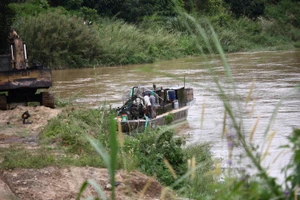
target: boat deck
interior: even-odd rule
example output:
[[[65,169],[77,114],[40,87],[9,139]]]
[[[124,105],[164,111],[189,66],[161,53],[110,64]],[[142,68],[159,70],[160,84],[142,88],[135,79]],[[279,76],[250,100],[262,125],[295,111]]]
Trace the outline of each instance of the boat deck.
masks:
[[[193,101],[189,102],[186,106],[163,113],[164,114],[157,115],[157,117],[152,119],[145,119],[127,120],[121,121],[121,119],[120,119],[122,130],[122,132],[129,132],[136,129],[141,129],[143,130],[148,127],[154,128],[158,126],[169,125],[177,123],[186,120],[186,119],[188,115],[188,109],[194,104],[195,100],[195,98]],[[172,120],[168,122],[167,116],[170,116],[168,115],[172,115]]]

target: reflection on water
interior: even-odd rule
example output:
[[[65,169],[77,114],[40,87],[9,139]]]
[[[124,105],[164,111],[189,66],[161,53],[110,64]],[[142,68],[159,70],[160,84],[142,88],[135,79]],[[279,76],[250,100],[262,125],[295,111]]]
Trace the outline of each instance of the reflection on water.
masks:
[[[196,103],[189,112],[188,121],[177,129],[178,134],[186,135],[188,144],[200,142],[211,142],[214,156],[224,159],[224,166],[228,158],[227,140],[222,138],[224,107],[217,95],[217,88],[212,75],[208,70],[209,66],[219,78],[220,83],[232,97],[232,102],[236,110],[239,106],[243,113],[240,117],[243,118],[244,131],[247,138],[254,123],[260,118],[254,136],[254,141],[260,145],[262,154],[265,149],[262,144],[267,147],[269,141],[265,137],[275,131],[275,135],[272,140],[268,155],[264,161],[265,165],[270,167],[269,174],[281,178],[280,169],[289,161],[290,153],[281,154],[280,159],[274,160],[282,151],[279,147],[287,142],[286,137],[296,128],[300,126],[300,92],[292,90],[300,81],[300,51],[280,51],[275,52],[236,53],[228,55],[227,59],[235,82],[235,88],[230,80],[226,78],[222,62],[217,57],[211,58],[207,64],[202,57],[196,57],[160,62],[152,64],[115,67],[107,67],[92,69],[80,69],[53,71],[54,83],[53,91],[63,98],[74,98],[79,103],[84,103],[94,107],[106,101],[114,106],[121,105],[123,91],[136,85],[152,86],[154,82],[158,87],[175,86],[194,87],[194,95],[197,99]],[[286,97],[276,113],[276,118],[272,121],[273,112],[282,97]],[[250,90],[251,84],[255,84],[248,104],[245,100]],[[204,115],[203,124],[201,127],[201,113],[204,106]],[[229,123],[227,129],[230,134],[235,134]],[[153,72],[142,70],[144,66],[149,67]],[[233,88],[239,98],[235,102]],[[234,163],[239,161],[238,150]],[[267,129],[271,121],[270,129]],[[185,76],[185,83],[182,81]]]

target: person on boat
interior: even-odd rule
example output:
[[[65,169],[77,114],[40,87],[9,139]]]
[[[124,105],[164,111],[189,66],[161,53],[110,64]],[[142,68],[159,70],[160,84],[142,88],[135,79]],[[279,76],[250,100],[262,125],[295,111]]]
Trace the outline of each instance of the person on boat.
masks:
[[[144,96],[144,100],[146,108],[147,114],[148,117],[151,118],[152,118],[151,113],[151,106],[150,97],[150,93],[146,93]]]
[[[155,109],[156,103],[156,97],[154,96],[154,92],[152,91],[150,96],[151,110],[151,116],[152,118],[156,118],[156,107]]]

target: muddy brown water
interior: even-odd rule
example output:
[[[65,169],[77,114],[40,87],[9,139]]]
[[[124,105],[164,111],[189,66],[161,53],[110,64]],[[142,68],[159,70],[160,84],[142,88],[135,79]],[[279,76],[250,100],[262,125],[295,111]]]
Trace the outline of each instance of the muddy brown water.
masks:
[[[258,118],[258,124],[252,141],[259,146],[259,151],[262,155],[267,151],[266,157],[263,161],[264,166],[268,168],[268,173],[282,181],[284,177],[279,170],[288,163],[292,153],[278,147],[287,143],[286,137],[296,128],[300,128],[300,91],[295,89],[296,85],[300,83],[300,51],[281,51],[265,52],[227,54],[227,61],[235,82],[233,87],[231,78],[226,78],[224,66],[218,56],[208,57],[194,57],[161,62],[151,64],[116,67],[106,67],[87,69],[76,69],[53,71],[54,85],[52,89],[60,98],[67,98],[77,103],[81,103],[96,107],[106,102],[116,107],[121,105],[123,92],[136,85],[151,86],[154,82],[157,87],[180,86],[193,87],[196,102],[189,111],[189,115],[186,122],[177,127],[176,131],[187,138],[187,144],[202,142],[210,142],[212,146],[212,151],[215,157],[222,159],[223,168],[241,166],[246,167],[249,161],[240,157],[241,147],[233,147],[233,158],[229,157],[228,142],[222,134],[224,114],[224,107],[218,95],[216,84],[212,75],[218,76],[219,83],[229,95],[231,104],[239,119],[242,119],[246,140],[249,141],[251,130]],[[230,121],[227,117],[226,121],[228,134],[234,137],[236,132],[230,126]],[[279,107],[275,119],[272,116],[276,107],[283,97],[285,98]],[[253,83],[253,89],[248,102],[246,100]],[[208,66],[213,70],[213,74],[208,70]],[[273,138],[268,136],[273,134]]]

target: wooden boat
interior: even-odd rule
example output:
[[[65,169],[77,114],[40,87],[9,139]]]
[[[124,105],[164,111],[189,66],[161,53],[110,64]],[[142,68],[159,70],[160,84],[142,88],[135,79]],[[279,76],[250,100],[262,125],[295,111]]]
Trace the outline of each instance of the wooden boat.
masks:
[[[178,87],[174,87],[162,88],[161,86],[158,90],[154,84],[152,88],[141,86],[137,86],[133,87],[130,91],[125,94],[123,100],[125,100],[122,107],[117,108],[117,119],[121,126],[122,132],[142,131],[146,128],[154,128],[158,126],[169,125],[177,123],[187,119],[188,113],[188,109],[192,106],[195,101],[192,88]],[[155,103],[152,108],[157,113],[153,116],[151,116],[146,107],[144,97],[149,94],[150,92],[155,98]]]

